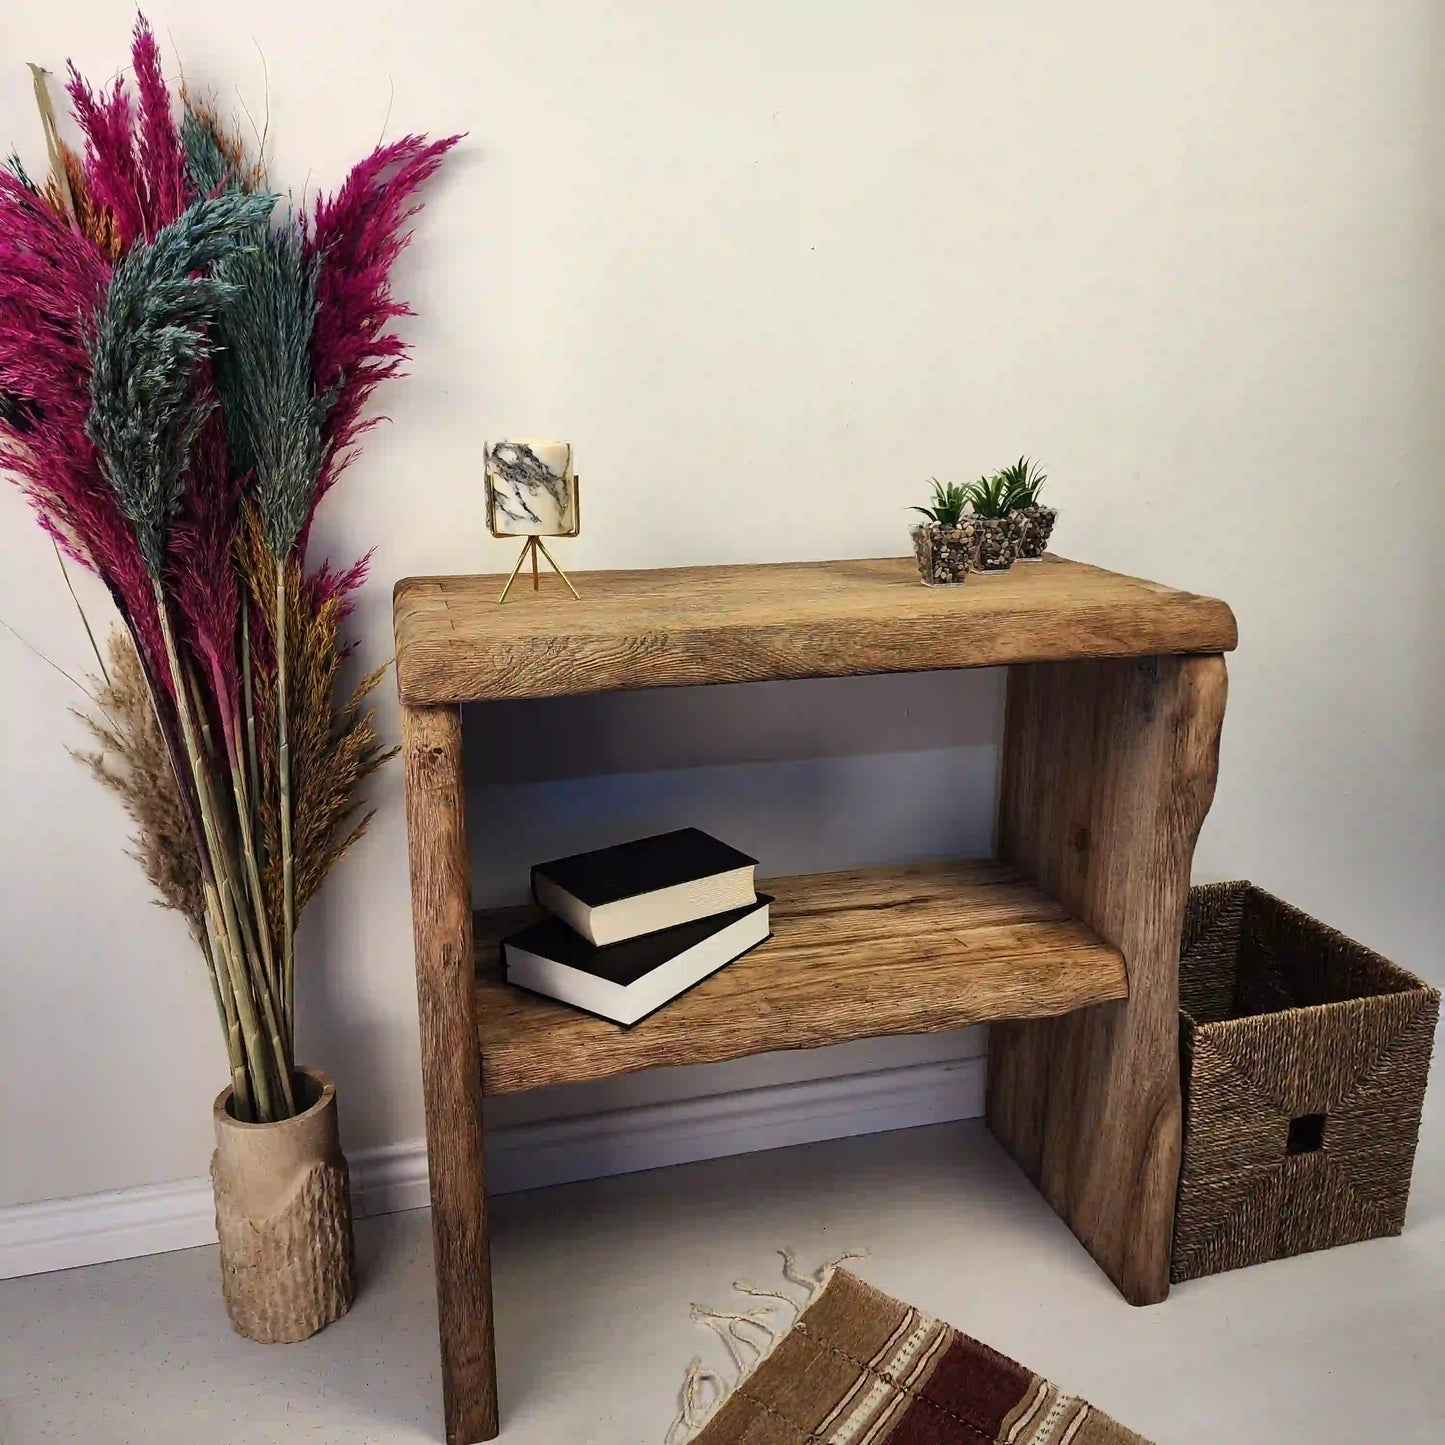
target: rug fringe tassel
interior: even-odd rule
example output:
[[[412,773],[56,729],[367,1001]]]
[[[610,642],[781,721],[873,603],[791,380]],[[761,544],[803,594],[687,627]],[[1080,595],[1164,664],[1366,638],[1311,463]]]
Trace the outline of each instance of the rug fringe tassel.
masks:
[[[707,1419],[720,1402],[729,1392],[727,1384],[723,1377],[705,1365],[700,1358],[695,1357],[689,1366],[681,1391],[679,1411],[669,1428],[664,1440],[664,1445],[682,1445]],[[707,1384],[712,1384],[715,1393],[713,1403],[703,1406],[703,1389]]]
[[[766,1321],[771,1309],[761,1307],[742,1313],[719,1312],[694,1304],[692,1308],[692,1319],[714,1330],[726,1346],[739,1370],[744,1371],[750,1368],[740,1352],[739,1346],[745,1346],[754,1352],[754,1365],[775,1344],[779,1333]],[[743,1325],[752,1325],[767,1337],[768,1345],[762,1348],[742,1330]]]
[[[803,1306],[791,1296],[779,1291],[758,1288],[743,1281],[735,1281],[732,1286],[737,1292],[756,1298],[771,1299],[779,1302],[791,1311],[793,1322],[801,1314]]]
[[[783,1280],[804,1290],[808,1298],[802,1302],[780,1290],[765,1289],[742,1281],[734,1281],[734,1289],[747,1296],[776,1302],[738,1312],[720,1311],[694,1302],[691,1319],[714,1332],[725,1346],[737,1372],[732,1384],[697,1357],[689,1365],[679,1393],[679,1409],[664,1438],[663,1445],[687,1445],[736,1389],[754,1372],[845,1262],[867,1257],[863,1252],[849,1251],[827,1262],[810,1275],[800,1273],[793,1252],[781,1249]],[[750,1327],[766,1340],[765,1344],[748,1331]],[[704,1401],[710,1385],[713,1398]]]

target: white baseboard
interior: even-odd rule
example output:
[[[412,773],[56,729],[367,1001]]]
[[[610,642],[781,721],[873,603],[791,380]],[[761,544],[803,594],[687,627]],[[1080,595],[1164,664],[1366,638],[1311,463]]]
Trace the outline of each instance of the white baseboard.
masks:
[[[487,1182],[492,1193],[504,1193],[810,1142],[975,1117],[983,1113],[984,1058],[974,1057],[915,1065],[498,1129],[487,1137]],[[210,1180],[200,1178],[0,1208],[0,1279],[209,1244],[216,1240]],[[421,1140],[362,1151],[349,1156],[354,1210],[358,1217],[420,1207],[429,1203],[425,1148]]]
[[[214,1214],[209,1179],[199,1178],[0,1208],[0,1279],[215,1243]]]

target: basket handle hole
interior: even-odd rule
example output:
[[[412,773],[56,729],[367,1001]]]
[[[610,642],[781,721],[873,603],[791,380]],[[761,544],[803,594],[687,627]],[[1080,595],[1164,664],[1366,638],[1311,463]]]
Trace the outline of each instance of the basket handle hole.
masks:
[[[1287,1151],[1290,1156],[1318,1151],[1323,1147],[1327,1114],[1317,1113],[1295,1117],[1290,1121],[1287,1144]]]

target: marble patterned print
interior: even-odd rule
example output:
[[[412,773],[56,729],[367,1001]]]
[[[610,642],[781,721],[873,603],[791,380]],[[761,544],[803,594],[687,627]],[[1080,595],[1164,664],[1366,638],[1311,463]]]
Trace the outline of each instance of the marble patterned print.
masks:
[[[571,474],[571,444],[561,443],[505,441],[487,444],[485,451],[486,474],[490,485],[493,529],[502,535],[566,536],[575,531],[575,479]]]

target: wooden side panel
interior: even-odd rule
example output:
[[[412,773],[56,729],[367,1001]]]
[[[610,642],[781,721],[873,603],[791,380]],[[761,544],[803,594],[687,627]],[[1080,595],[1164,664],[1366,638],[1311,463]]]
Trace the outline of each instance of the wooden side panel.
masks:
[[[402,727],[422,1063],[440,1335],[446,1438],[450,1445],[468,1445],[497,1437],[498,1421],[489,1245],[483,1159],[481,1063],[476,1030],[473,937],[463,791],[460,710],[456,707],[418,708],[402,705]]]
[[[1194,844],[1213,796],[1227,684],[1223,657],[1209,655],[1016,666],[1010,669],[999,819],[1000,854],[1125,955],[1130,998],[1057,1019],[994,1025],[990,1036],[987,1113],[989,1126],[1128,1299],[1137,1305],[1158,1302],[1168,1294],[1170,1241],[1179,1167],[1181,1114],[1177,1051],[1178,949]]]

